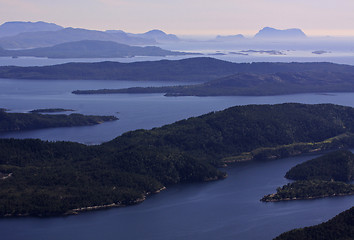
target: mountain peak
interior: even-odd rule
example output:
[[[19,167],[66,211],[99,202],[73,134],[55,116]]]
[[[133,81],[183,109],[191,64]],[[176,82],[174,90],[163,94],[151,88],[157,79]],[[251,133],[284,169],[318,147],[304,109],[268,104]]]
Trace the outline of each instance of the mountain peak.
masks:
[[[166,33],[161,30],[157,29],[152,29],[154,30],[151,30],[147,32],[143,33],[146,34],[161,35],[168,35]]]
[[[301,29],[295,28],[288,29],[282,30],[269,27],[265,27],[259,31],[255,36],[255,38],[264,39],[295,39],[293,38],[299,39],[303,39],[307,37],[306,35]]]
[[[153,39],[158,42],[164,42],[175,41],[179,41],[179,39],[176,35],[172,34],[167,34],[161,30],[157,29],[152,29],[154,30],[151,30],[142,34],[137,34],[140,35],[142,37],[150,39]]]

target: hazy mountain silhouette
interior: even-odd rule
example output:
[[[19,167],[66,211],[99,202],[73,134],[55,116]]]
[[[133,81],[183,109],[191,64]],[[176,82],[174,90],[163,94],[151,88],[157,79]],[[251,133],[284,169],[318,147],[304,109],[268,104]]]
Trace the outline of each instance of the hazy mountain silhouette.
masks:
[[[150,39],[142,38],[134,36],[130,36],[123,32],[114,32],[112,33],[100,31],[74,28],[67,28],[57,31],[28,32],[17,34],[19,35],[0,38],[0,46],[5,49],[14,49],[44,47],[48,47],[67,42],[70,42],[86,40],[92,40],[111,41],[125,44],[134,45],[145,45],[156,44],[156,40]]]
[[[130,36],[139,37],[146,39],[150,39],[160,43],[167,42],[177,42],[181,40],[175,35],[173,34],[167,34],[164,32],[160,30],[156,29],[143,33],[136,33],[138,34],[130,33],[126,33]]]
[[[176,42],[181,40],[175,35],[173,34],[167,34],[164,32],[160,30],[156,29],[143,33],[127,33],[121,30],[108,30],[105,32],[110,33],[116,33],[127,34],[128,36],[137,37],[145,39],[153,40],[160,43],[167,42]]]
[[[280,30],[278,29],[267,27],[265,27],[256,34],[254,38],[259,39],[303,39],[307,37],[304,32],[300,29],[295,28],[291,29]]]
[[[29,22],[15,21],[13,22],[5,22],[4,24],[0,25],[0,37],[11,36],[18,35],[16,34],[27,32],[52,31],[57,31],[62,29],[64,28],[60,26],[53,23],[41,22],[43,21],[35,22]]]
[[[229,35],[225,36],[219,35],[215,38],[215,40],[220,41],[231,41],[244,40],[245,38],[242,34],[238,34],[236,35]]]
[[[59,44],[51,47],[38,48],[22,50],[6,50],[0,49],[0,56],[10,56],[14,57],[25,56],[39,57],[58,58],[107,58],[122,57],[145,56],[157,56],[180,55],[185,55],[188,53],[170,51],[162,49],[158,47],[152,46],[145,47],[131,46],[114,42],[108,41],[86,40],[82,40],[84,41],[71,42]]]

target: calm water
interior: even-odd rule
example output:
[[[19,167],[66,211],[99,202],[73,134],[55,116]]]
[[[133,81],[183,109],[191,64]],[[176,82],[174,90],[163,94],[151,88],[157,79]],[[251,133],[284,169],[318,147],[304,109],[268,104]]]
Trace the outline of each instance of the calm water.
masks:
[[[319,55],[313,54],[311,50],[305,51],[294,51],[290,52],[284,51],[285,55],[274,55],[254,53],[246,56],[231,54],[228,52],[243,50],[241,49],[225,49],[217,50],[219,49],[211,50],[199,49],[194,51],[196,52],[205,53],[199,56],[193,55],[189,56],[190,57],[211,57],[226,61],[239,63],[250,62],[330,62],[342,64],[354,65],[354,51],[348,53],[346,52],[338,52]],[[126,58],[90,58],[68,59],[50,59],[46,58],[24,57],[15,58],[15,59],[8,57],[0,57],[0,66],[42,66],[60,64],[71,62],[89,62],[112,61],[127,63],[142,61],[156,61],[164,59],[173,60],[180,60],[188,57],[188,56],[177,56],[155,57],[138,57]],[[209,55],[218,52],[224,53],[226,55],[215,56],[217,55]]]
[[[266,240],[271,239],[283,232],[291,229],[320,223],[353,206],[354,196],[276,203],[263,203],[258,200],[264,195],[274,192],[276,188],[288,182],[283,178],[286,171],[296,164],[314,157],[317,155],[305,156],[278,160],[265,163],[249,163],[232,167],[227,170],[229,177],[221,181],[201,184],[181,185],[173,187],[159,194],[153,196],[141,204],[134,206],[86,213],[75,216],[42,219],[36,218],[4,219],[0,220],[0,230],[3,239],[14,240],[22,239],[31,240],[72,240],[77,239],[94,240],[98,239],[113,240],[117,239],[132,240],[164,240],[168,239],[189,240],[212,240],[259,239]]]
[[[306,156],[270,161],[266,163],[252,162],[231,167],[226,170],[230,176],[225,180],[209,183],[174,186],[163,192],[153,196],[140,205],[130,207],[87,213],[74,216],[43,219],[34,218],[0,219],[0,229],[2,239],[124,239],[231,239],[271,239],[282,232],[297,227],[320,223],[353,206],[354,196],[279,203],[261,203],[259,199],[287,182],[283,177],[286,171],[298,163],[315,157],[315,154]],[[185,118],[236,105],[292,102],[313,103],[331,103],[354,106],[354,93],[320,94],[307,94],[261,97],[189,97],[167,98],[160,94],[141,95],[137,94],[95,95],[80,96],[71,94],[72,90],[81,89],[114,88],[137,86],[156,86],[164,84],[159,82],[152,83],[117,81],[52,81],[0,80],[0,107],[10,109],[15,112],[24,112],[38,108],[71,108],[80,113],[89,114],[105,114],[118,116],[120,120],[95,126],[49,129],[0,135],[0,137],[37,138],[48,140],[68,140],[94,144],[109,140],[127,131],[142,128],[148,129]]]
[[[147,86],[174,85],[178,83],[115,81],[95,81],[79,80],[75,81],[21,80],[12,80],[0,79],[0,108],[7,108],[14,112],[25,112],[40,108],[65,108],[74,109],[77,113],[103,115],[116,115],[120,120],[94,126],[48,129],[23,132],[0,134],[4,138],[39,138],[45,140],[62,140],[75,141],[87,144],[96,144],[110,140],[127,131],[143,128],[148,129],[177,121],[178,120],[207,113],[213,111],[221,110],[235,105],[256,104],[271,104],[289,102],[314,103],[331,103],[354,106],[354,93],[318,94],[303,94],[279,96],[253,97],[165,97],[161,94],[124,94],[102,95],[75,95],[70,92],[77,89],[122,88],[134,86]]]

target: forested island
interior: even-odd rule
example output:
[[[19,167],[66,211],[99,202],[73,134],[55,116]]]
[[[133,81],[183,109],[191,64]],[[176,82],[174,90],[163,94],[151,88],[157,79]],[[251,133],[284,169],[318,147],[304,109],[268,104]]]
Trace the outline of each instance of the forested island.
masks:
[[[38,109],[40,110],[35,110],[31,113],[9,113],[4,110],[0,110],[0,133],[3,132],[15,131],[30,130],[46,128],[61,127],[84,126],[99,124],[104,122],[118,120],[118,118],[114,116],[102,116],[75,114],[74,113],[69,115],[63,114],[39,114],[42,112],[56,112],[60,110],[62,111],[66,109]]]
[[[354,155],[349,151],[341,150],[326,154],[322,156],[298,165],[289,170],[284,177],[297,181],[290,183],[277,189],[277,193],[264,196],[260,201],[270,202],[291,200],[310,199],[324,197],[349,195],[354,194],[354,185],[349,183],[354,179]]]
[[[34,67],[0,66],[0,78],[17,79],[44,79],[61,80],[65,79],[72,80],[90,80],[94,79],[99,80],[124,80],[147,81],[178,81],[184,84],[189,81],[198,82],[207,82],[213,80],[243,73],[262,74],[295,73],[312,72],[310,71],[349,74],[354,74],[354,66],[329,63],[272,63],[268,62],[252,63],[234,63],[206,57],[198,57],[179,60],[169,60],[151,61],[127,63],[113,62],[83,63],[69,63],[50,66]]]
[[[277,95],[304,93],[337,92],[354,92],[354,74],[350,73],[323,71],[316,71],[315,67],[314,70],[305,72],[289,73],[282,72],[282,73],[263,74],[251,73],[241,73],[209,81],[208,82],[195,85],[174,86],[156,87],[145,87],[147,88],[138,87],[122,89],[109,89],[87,90],[77,90],[72,92],[75,94],[103,94],[126,93],[162,93],[166,96],[254,96]]]
[[[95,146],[90,146],[69,142],[49,142],[27,139],[28,140],[0,139],[0,174],[5,177],[0,180],[0,216],[47,216],[69,214],[96,209],[134,204],[144,200],[147,195],[174,184],[184,182],[209,181],[225,178],[226,174],[217,168],[232,161],[263,160],[295,155],[308,152],[354,146],[354,108],[328,104],[311,105],[299,104],[279,104],[277,105],[254,105],[233,107],[219,112],[214,112],[149,130],[138,130],[126,133],[111,141]]]
[[[328,221],[318,225],[314,226],[297,229],[284,233],[274,239],[275,240],[319,240],[317,239],[326,240],[331,240],[335,239],[338,240],[340,239],[345,240],[354,239],[354,206],[348,210],[341,213],[336,216]]]

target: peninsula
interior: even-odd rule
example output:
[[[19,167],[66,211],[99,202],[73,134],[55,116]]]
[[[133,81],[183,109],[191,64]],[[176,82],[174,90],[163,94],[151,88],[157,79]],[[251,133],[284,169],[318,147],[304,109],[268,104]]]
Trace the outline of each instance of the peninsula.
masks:
[[[277,193],[264,196],[260,201],[270,202],[290,200],[310,199],[317,198],[335,196],[351,195],[354,194],[354,185],[349,183],[354,179],[354,155],[349,151],[341,150],[329,153],[322,156],[298,165],[289,170],[286,174],[286,178],[294,180],[298,180],[277,189]]]
[[[3,110],[0,113],[0,132],[18,131],[39,129],[46,128],[62,127],[81,126],[86,126],[98,124],[109,121],[114,121],[119,119],[114,116],[98,116],[92,115],[72,114],[68,115],[64,114],[41,114],[36,111],[33,113],[9,113]],[[38,110],[44,112],[45,111],[49,113],[50,109],[45,110]]]

